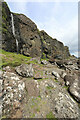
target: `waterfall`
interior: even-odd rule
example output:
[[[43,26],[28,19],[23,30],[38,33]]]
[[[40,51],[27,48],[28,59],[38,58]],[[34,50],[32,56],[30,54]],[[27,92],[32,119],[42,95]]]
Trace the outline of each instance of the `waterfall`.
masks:
[[[12,12],[11,15],[11,19],[12,27],[12,31],[15,38],[15,33],[14,20]],[[18,52],[18,40],[16,38],[16,42],[17,54]]]

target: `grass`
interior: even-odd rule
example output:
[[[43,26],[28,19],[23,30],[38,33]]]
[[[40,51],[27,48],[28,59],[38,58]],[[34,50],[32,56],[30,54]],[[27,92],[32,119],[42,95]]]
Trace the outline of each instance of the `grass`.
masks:
[[[30,118],[34,118],[35,117],[35,113],[33,113]]]
[[[49,86],[47,86],[47,89],[53,89],[53,87]]]
[[[5,119],[6,120],[6,116],[2,116],[0,119],[0,120],[4,120]]]
[[[49,112],[46,116],[46,118],[49,118],[49,120],[57,120],[57,117],[56,119],[52,112]]]
[[[0,49],[0,70],[2,67],[9,66],[15,67],[21,65],[22,63],[27,64],[38,64],[38,62],[39,61],[35,60],[30,61],[31,57],[24,56],[24,55],[11,52],[8,52],[4,50]]]
[[[15,67],[22,64],[22,63],[26,64],[35,63],[35,64],[38,62],[34,61],[30,61],[31,57],[24,56],[24,55],[10,52],[6,52],[6,51],[0,49],[0,56],[1,54],[0,59],[0,68],[4,66],[10,66]]]
[[[69,87],[67,86],[63,86],[63,89],[64,87],[67,91]]]
[[[41,98],[40,94],[38,97],[41,99]]]
[[[60,82],[58,80],[54,79],[53,80],[53,81],[58,82]]]

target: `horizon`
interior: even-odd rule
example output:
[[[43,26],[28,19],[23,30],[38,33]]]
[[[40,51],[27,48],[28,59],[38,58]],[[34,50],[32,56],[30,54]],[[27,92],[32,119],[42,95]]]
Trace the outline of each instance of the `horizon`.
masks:
[[[24,14],[25,15],[31,19],[37,26],[40,29],[38,30],[43,30],[49,34],[52,38],[56,38],[59,41],[63,42],[64,45],[69,47],[69,50],[71,55],[76,55],[74,56],[78,57],[78,4],[75,2],[45,2],[46,3],[42,2],[9,2],[6,0],[7,3],[11,11],[11,12],[20,13]]]

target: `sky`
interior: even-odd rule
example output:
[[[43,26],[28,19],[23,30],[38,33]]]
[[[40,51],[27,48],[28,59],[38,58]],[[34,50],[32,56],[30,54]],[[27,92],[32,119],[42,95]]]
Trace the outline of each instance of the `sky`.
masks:
[[[67,1],[67,2],[57,0],[56,2],[52,1],[46,1],[44,2],[43,0],[39,2],[31,1],[27,0],[29,1],[24,0],[26,1],[22,0],[25,2],[20,1],[22,2],[15,1],[17,2],[11,2],[10,0],[6,0],[8,4],[11,11],[14,12],[18,13],[22,13],[26,15],[28,17],[33,21],[34,21],[39,29],[40,30],[45,30],[51,37],[55,38],[60,41],[64,43],[64,45],[69,47],[70,53],[73,55],[78,56],[78,2],[74,1],[74,0],[71,2]]]

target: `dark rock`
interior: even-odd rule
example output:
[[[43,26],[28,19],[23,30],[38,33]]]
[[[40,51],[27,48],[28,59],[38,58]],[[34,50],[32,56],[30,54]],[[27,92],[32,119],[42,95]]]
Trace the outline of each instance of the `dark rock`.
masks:
[[[16,72],[20,75],[24,77],[33,77],[33,71],[32,64],[28,65],[27,64],[23,64],[15,68]]]
[[[66,67],[63,60],[60,60],[56,61],[56,62],[60,69],[61,68],[65,70],[66,70]]]
[[[11,13],[9,8],[6,2],[2,2],[2,49],[4,49],[4,50],[12,52],[16,51],[16,41],[12,33],[11,19]]]
[[[72,85],[74,80],[75,80],[75,77],[71,75],[65,75],[64,79],[65,83],[67,86],[71,86]]]
[[[56,39],[54,39],[48,35],[45,31],[42,30],[40,33],[41,39],[42,37],[43,47],[43,51],[46,55],[47,56],[53,56],[53,58],[57,59],[61,59],[61,60],[69,57],[70,55],[69,51],[67,46],[64,46],[62,42],[61,42]]]
[[[13,34],[12,28],[12,24],[11,20],[12,20],[11,16],[11,12],[8,7],[5,1],[4,3],[3,1],[2,6],[2,17],[3,21],[2,26],[3,31],[2,38],[3,38],[2,41],[2,49],[7,50],[5,51],[17,52],[16,40],[17,38],[18,44],[18,53],[20,53],[27,56],[35,57],[50,58],[52,55],[53,57],[54,58],[59,59],[68,58],[70,55],[68,48],[69,47],[64,46],[62,42],[60,42],[56,39],[54,39],[48,35],[45,31],[39,31],[37,28],[36,24],[31,20],[27,17],[25,15],[21,14],[12,13],[13,15],[14,24],[15,32],[15,37]]]
[[[50,63],[55,63],[55,60],[52,56],[49,60]]]

